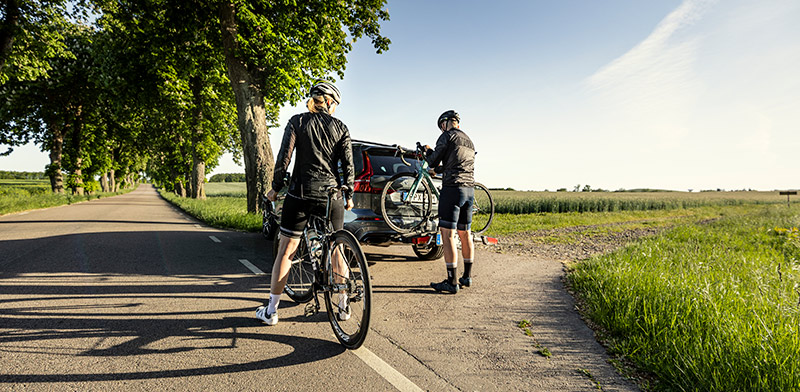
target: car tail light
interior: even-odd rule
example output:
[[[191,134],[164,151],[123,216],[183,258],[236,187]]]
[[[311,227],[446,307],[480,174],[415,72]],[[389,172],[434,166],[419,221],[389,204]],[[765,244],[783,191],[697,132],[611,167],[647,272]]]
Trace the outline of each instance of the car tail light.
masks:
[[[369,157],[365,152],[363,152],[364,158],[364,172],[360,175],[355,178],[354,183],[354,192],[365,193],[371,193],[380,194],[382,191],[382,189],[374,188],[371,185],[371,178],[374,173],[372,167]]]
[[[431,238],[430,236],[423,236],[421,237],[416,237],[412,239],[412,243],[416,245],[420,245],[429,243]]]

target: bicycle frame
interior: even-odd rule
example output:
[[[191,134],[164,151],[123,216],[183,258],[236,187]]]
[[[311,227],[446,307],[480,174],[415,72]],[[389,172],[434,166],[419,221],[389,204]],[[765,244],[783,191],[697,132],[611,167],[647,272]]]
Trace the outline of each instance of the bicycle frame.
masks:
[[[304,230],[303,238],[305,239],[307,248],[312,261],[312,265],[315,274],[314,291],[326,291],[337,292],[347,288],[347,284],[335,283],[335,273],[332,267],[333,250],[330,246],[331,238],[335,231],[330,220],[331,203],[332,197],[329,197],[326,206],[325,218],[313,214],[310,216],[309,221]],[[317,248],[311,241],[319,241],[321,249]],[[324,275],[318,276],[321,271]],[[321,251],[318,255],[317,251]]]
[[[434,196],[438,199],[440,195],[428,171],[429,165],[422,155],[423,155],[420,151],[419,143],[415,153],[418,162],[422,162],[416,165],[415,171],[417,174],[414,182],[410,188],[408,193],[404,195],[401,195],[402,202],[406,203],[413,199],[417,192],[420,182],[424,180],[428,182],[429,188]],[[401,160],[408,166],[413,166],[405,160],[403,156],[403,152],[402,148],[398,146],[398,148]]]

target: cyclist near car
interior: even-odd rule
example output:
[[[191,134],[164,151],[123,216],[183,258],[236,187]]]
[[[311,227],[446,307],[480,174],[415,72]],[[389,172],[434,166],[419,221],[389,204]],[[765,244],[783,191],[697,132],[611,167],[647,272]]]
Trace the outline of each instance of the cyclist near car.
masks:
[[[353,209],[352,193],[354,182],[353,156],[349,130],[343,122],[332,116],[341,101],[340,92],[332,83],[320,82],[311,88],[307,105],[309,111],[292,117],[287,124],[275,165],[272,187],[266,197],[271,201],[276,201],[278,192],[286,186],[284,179],[294,150],[296,152],[295,162],[283,207],[280,228],[280,239],[275,262],[272,270],[269,303],[256,309],[256,317],[269,326],[278,323],[277,310],[281,295],[286,285],[293,255],[297,249],[310,214],[324,215],[327,201],[326,187],[331,186],[345,185],[344,193],[345,203],[337,202],[331,205],[331,221],[335,230],[343,229],[344,209]],[[347,294],[339,294],[340,319],[346,320],[350,315]],[[333,263],[333,268],[339,276],[346,276],[346,267],[339,257]],[[341,180],[338,171],[340,161],[343,175]]]
[[[436,124],[442,132],[436,143],[435,149],[425,146],[427,163],[438,173],[443,173],[442,188],[438,203],[439,221],[448,279],[438,283],[431,283],[431,287],[438,292],[458,293],[460,287],[469,287],[472,283],[471,272],[473,261],[474,245],[471,233],[472,212],[474,201],[474,168],[475,150],[472,141],[460,128],[460,115],[453,110],[449,110],[440,115]],[[461,277],[456,282],[456,273],[458,265],[458,257],[455,239],[456,232],[461,242],[464,271]]]

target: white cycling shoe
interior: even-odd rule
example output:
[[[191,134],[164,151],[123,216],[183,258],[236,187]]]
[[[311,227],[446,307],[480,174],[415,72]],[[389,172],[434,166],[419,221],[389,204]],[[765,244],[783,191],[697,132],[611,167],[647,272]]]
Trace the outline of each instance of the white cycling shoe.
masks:
[[[271,314],[267,314],[267,306],[259,306],[256,311],[256,318],[257,318],[267,325],[273,326],[278,323],[278,317],[277,312]]]

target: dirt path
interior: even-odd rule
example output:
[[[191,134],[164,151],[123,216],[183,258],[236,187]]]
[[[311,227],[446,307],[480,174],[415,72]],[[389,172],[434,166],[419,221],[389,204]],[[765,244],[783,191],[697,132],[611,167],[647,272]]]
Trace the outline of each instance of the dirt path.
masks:
[[[563,285],[564,264],[555,257],[542,257],[546,252],[533,256],[535,251],[509,253],[519,245],[504,239],[505,247],[478,249],[474,270],[474,285],[455,295],[436,294],[427,286],[430,281],[440,281],[444,275],[443,261],[423,262],[413,260],[413,254],[404,247],[380,248],[365,248],[369,258],[377,262],[371,268],[376,294],[373,330],[425,365],[445,383],[456,390],[506,390],[579,391],[583,390],[632,391],[639,390],[634,384],[620,376],[609,362],[605,350],[595,339],[593,331],[584,323],[576,309],[574,300]],[[527,336],[517,325],[523,319],[530,321],[531,336]],[[540,354],[546,348],[551,354],[548,358]]]

